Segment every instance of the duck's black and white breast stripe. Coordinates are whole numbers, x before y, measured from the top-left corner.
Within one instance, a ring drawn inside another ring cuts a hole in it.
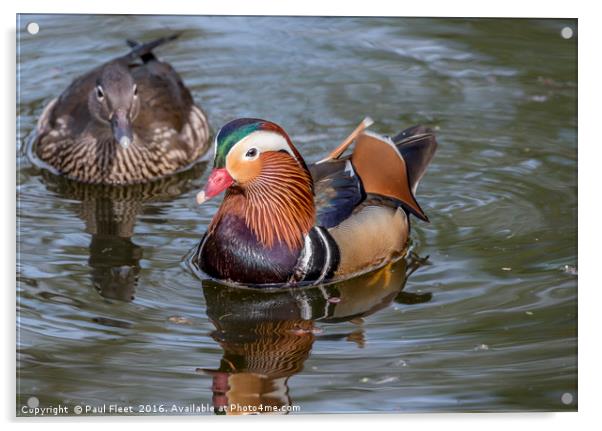
[[[333,277],[339,265],[340,259],[340,254],[338,246],[328,231],[321,227],[313,227],[305,237],[304,241],[304,245],[290,280],[289,283],[311,282],[313,284],[318,284]]]

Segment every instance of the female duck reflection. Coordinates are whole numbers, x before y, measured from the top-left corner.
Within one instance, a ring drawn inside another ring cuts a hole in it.
[[[63,198],[76,200],[81,202],[77,215],[84,221],[86,233],[91,235],[88,261],[92,283],[95,289],[105,298],[129,301],[134,299],[140,272],[140,261],[143,255],[143,249],[132,241],[136,219],[143,211],[147,213],[153,211],[155,216],[160,215],[161,209],[143,206],[147,203],[170,199],[196,187],[191,181],[200,177],[205,167],[205,162],[188,171],[151,183],[117,187],[83,184],[44,172],[43,178],[47,188]]]
[[[406,304],[424,303],[431,299],[431,293],[416,294],[403,291],[407,277],[427,259],[408,258],[399,260],[376,271],[336,284],[300,289],[272,292],[227,287],[209,280],[203,280],[203,290],[207,305],[207,314],[216,329],[211,335],[224,350],[219,369],[196,369],[200,374],[212,376],[213,405],[215,414],[284,413],[297,411],[289,393],[288,379],[301,371],[315,340],[345,339],[356,343],[363,348],[364,336],[361,324],[351,333],[321,336],[315,322],[327,322],[331,323],[349,321],[360,324],[361,318],[370,315],[394,302]]]

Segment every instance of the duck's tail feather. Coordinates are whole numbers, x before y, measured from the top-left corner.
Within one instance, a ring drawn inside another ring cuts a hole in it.
[[[433,157],[438,145],[433,131],[426,127],[419,125],[408,128],[392,138],[392,139],[403,158],[406,164],[409,184],[414,194],[415,194],[419,182]]]
[[[156,60],[155,56],[152,52],[152,50],[163,44],[174,40],[178,38],[182,33],[175,33],[171,35],[164,37],[142,44],[136,41],[131,39],[126,40],[127,45],[133,50],[126,56],[131,60],[139,58],[145,63]]]

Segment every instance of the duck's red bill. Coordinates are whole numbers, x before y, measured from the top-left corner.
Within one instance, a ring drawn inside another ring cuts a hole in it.
[[[228,188],[234,181],[225,168],[219,168],[212,171],[203,190],[196,195],[196,200],[199,205],[219,194]]]

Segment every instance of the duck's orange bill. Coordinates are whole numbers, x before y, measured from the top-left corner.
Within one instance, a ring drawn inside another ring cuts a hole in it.
[[[226,168],[219,168],[212,171],[203,190],[196,195],[196,200],[199,205],[211,198],[218,195],[235,182],[228,172]]]

